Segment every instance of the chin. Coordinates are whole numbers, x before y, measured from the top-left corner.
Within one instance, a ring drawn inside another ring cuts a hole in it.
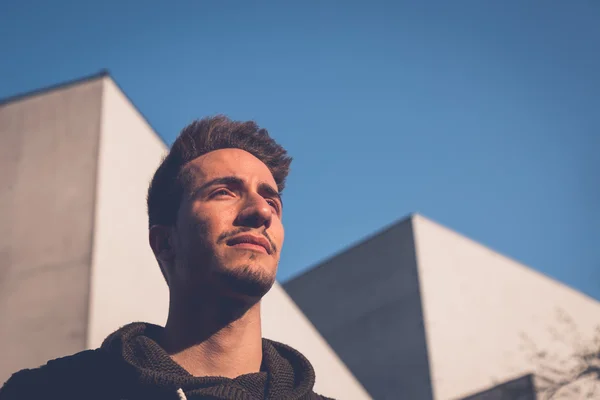
[[[239,297],[255,299],[261,299],[271,288],[275,281],[275,272],[268,271],[264,266],[253,263],[246,264],[228,268],[222,268],[218,273],[220,282],[225,290],[235,297]]]

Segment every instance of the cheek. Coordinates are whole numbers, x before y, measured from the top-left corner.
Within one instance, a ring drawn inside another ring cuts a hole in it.
[[[273,239],[280,249],[283,246],[285,234],[283,226],[279,220],[277,224],[273,224],[271,227],[271,232]]]
[[[210,208],[206,207],[196,207],[193,212],[191,217],[195,232],[204,239],[212,243],[214,243],[221,234],[232,229],[232,221],[235,217],[235,214],[231,210]]]
[[[189,226],[188,230],[190,238],[190,244],[192,247],[197,246],[201,243],[205,244],[213,242],[214,240],[213,236],[217,235],[216,234],[216,230],[214,226],[211,221],[196,215],[189,220]]]
[[[178,224],[178,229],[182,237],[182,243],[184,243],[185,247],[193,249],[196,246],[198,246],[199,242],[205,242],[210,236],[211,227],[208,221],[203,218],[203,213],[196,207],[191,207],[188,209],[184,209],[179,213]]]

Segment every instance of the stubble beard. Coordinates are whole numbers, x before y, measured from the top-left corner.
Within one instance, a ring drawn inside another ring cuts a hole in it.
[[[269,291],[275,282],[275,271],[271,272],[268,267],[261,265],[260,255],[250,251],[244,253],[232,259],[211,246],[206,239],[206,235],[203,226],[199,224],[196,228],[198,233],[195,251],[189,266],[192,270],[198,268],[198,274],[192,273],[202,284],[208,284],[212,286],[209,291],[218,296],[223,295],[250,302],[257,302]]]
[[[248,263],[232,267],[219,266],[214,272],[221,286],[232,295],[239,298],[258,301],[269,291],[275,282],[275,278],[274,274],[270,274],[266,271],[262,270],[262,267]],[[252,261],[255,256],[251,254],[250,261]]]

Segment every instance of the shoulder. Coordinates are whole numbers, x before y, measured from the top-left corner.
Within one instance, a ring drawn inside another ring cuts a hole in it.
[[[49,394],[53,394],[62,396],[68,392],[70,388],[76,389],[84,384],[99,371],[103,370],[106,362],[103,354],[97,350],[87,350],[76,354],[51,360],[41,367],[21,370],[13,374],[0,390],[0,400],[25,399],[42,397],[46,398]]]

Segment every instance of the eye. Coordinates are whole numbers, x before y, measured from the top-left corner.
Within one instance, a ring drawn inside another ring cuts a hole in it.
[[[223,196],[229,196],[232,194],[229,190],[225,188],[221,188],[211,193],[210,198],[218,197]]]
[[[275,200],[271,199],[266,199],[267,202],[278,214],[279,210],[279,205]]]

